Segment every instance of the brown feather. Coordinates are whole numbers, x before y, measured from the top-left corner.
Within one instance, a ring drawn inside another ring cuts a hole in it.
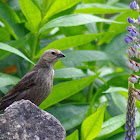
[[[43,102],[49,94],[51,92],[53,84],[53,79],[54,73],[53,71],[54,65],[61,57],[65,57],[59,50],[51,49],[46,51],[45,51],[41,57],[36,65],[12,88],[5,96],[0,99],[0,110],[3,110],[15,101],[17,101],[23,99],[27,99],[33,102],[34,104],[39,105]]]

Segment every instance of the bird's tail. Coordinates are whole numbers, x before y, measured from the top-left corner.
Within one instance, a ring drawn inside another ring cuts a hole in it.
[[[14,98],[16,98],[18,94],[16,93],[17,94],[13,94],[11,95],[9,91],[8,94],[1,98],[0,101],[0,111],[5,109],[17,99]]]
[[[4,110],[6,108],[6,104],[5,104],[1,102],[0,103],[0,111]]]
[[[1,99],[0,102],[0,111],[5,110],[11,103],[12,105],[12,101],[10,102],[11,101],[7,102],[6,102]]]

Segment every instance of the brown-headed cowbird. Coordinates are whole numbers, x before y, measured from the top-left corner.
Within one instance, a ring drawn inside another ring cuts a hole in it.
[[[0,110],[3,110],[15,101],[22,100],[20,99],[25,99],[29,100],[38,106],[45,100],[51,91],[52,89],[53,84],[54,68],[54,64],[61,58],[66,56],[60,51],[55,49],[50,49],[48,50],[47,50],[43,53],[38,62],[21,80],[3,97],[0,100]]]

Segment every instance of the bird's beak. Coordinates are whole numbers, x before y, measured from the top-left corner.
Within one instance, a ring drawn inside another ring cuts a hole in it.
[[[62,53],[61,53],[56,56],[60,58],[62,57],[64,57],[66,56]]]

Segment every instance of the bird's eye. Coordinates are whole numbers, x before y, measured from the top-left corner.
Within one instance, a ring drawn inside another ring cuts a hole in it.
[[[52,52],[53,55],[55,55],[55,52]]]

